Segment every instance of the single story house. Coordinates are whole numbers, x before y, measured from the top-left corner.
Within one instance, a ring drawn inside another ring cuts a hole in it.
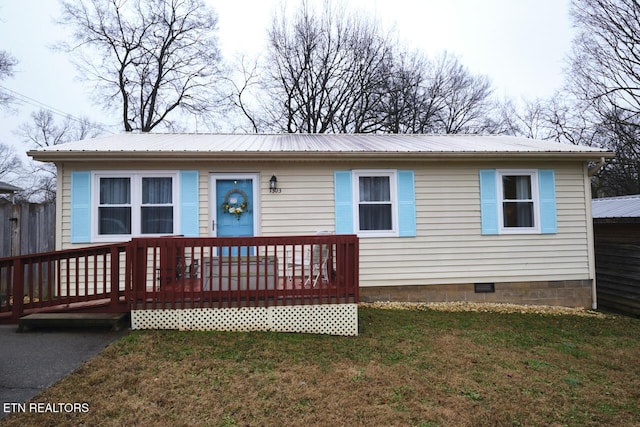
[[[162,134],[126,133],[41,148],[27,153],[36,160],[56,163],[58,176],[57,192],[56,247],[62,249],[126,240],[139,236],[294,236],[320,233],[357,234],[360,239],[359,267],[360,301],[477,301],[595,307],[595,264],[590,185],[589,162],[602,162],[615,154],[601,149],[507,136],[465,135],[297,134]]]
[[[596,259],[597,296],[599,303],[599,307],[637,316],[640,315],[640,195],[623,196],[594,199],[592,203]]]

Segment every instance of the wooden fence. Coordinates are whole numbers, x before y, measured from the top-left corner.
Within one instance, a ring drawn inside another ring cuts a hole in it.
[[[41,253],[53,251],[55,247],[55,203],[38,204],[25,202],[14,205],[7,201],[0,199],[0,258],[18,255]]]

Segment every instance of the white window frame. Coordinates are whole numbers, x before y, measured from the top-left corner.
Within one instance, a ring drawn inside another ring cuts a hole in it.
[[[179,216],[179,173],[176,171],[151,171],[100,171],[92,173],[91,232],[93,242],[119,242],[129,240],[134,237],[154,237],[179,234],[180,219]],[[100,178],[129,178],[131,186],[131,198],[130,202],[131,212],[131,234],[118,234],[100,235],[98,222],[100,202]],[[142,178],[165,178],[172,177],[173,233],[147,234],[142,234],[141,229],[142,201]]]
[[[540,208],[538,172],[533,169],[504,169],[502,170],[497,170],[498,211],[499,219],[499,234],[540,234]],[[531,193],[533,205],[533,227],[506,227],[504,223],[504,202],[514,202],[514,200],[504,200],[503,176],[529,176],[531,183]]]
[[[353,212],[353,221],[357,235],[360,237],[398,237],[398,210],[397,187],[397,171],[386,169],[368,169],[366,170],[352,170]],[[392,230],[361,230],[359,219],[360,194],[359,189],[359,177],[388,177],[390,186],[391,220]]]

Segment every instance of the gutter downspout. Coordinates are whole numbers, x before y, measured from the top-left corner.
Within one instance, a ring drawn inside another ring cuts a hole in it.
[[[592,177],[594,175],[598,172],[605,166],[606,162],[604,157],[601,157],[597,164],[588,169],[588,177]]]
[[[592,205],[591,182],[590,178],[605,166],[605,158],[602,156],[597,164],[590,168],[585,164],[584,184],[585,188],[585,206],[587,222],[587,233],[589,274],[592,278],[592,309],[595,310],[598,308],[597,301],[596,271],[595,266],[595,247],[594,230],[592,212]]]

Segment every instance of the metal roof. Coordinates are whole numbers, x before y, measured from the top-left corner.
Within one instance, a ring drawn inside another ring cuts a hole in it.
[[[20,188],[12,185],[5,182],[0,181],[0,194],[8,194],[17,192],[23,190]]]
[[[640,217],[640,195],[630,195],[628,196],[624,196],[604,198],[594,199],[592,201],[592,216],[594,219],[601,218],[633,218]]]
[[[412,157],[416,155],[436,157],[440,155],[509,155],[513,154],[574,156],[581,158],[596,159],[602,157],[612,157],[614,153],[601,149],[518,137],[495,135],[459,135],[391,134],[188,134],[166,133],[124,133],[41,148],[27,153],[37,160],[52,161],[68,158],[76,159],[105,156],[112,158],[139,157],[153,153],[155,158],[186,158],[190,155],[245,158],[251,155],[264,159],[272,155],[285,155],[314,158],[323,156],[350,155],[354,157],[369,156]]]

